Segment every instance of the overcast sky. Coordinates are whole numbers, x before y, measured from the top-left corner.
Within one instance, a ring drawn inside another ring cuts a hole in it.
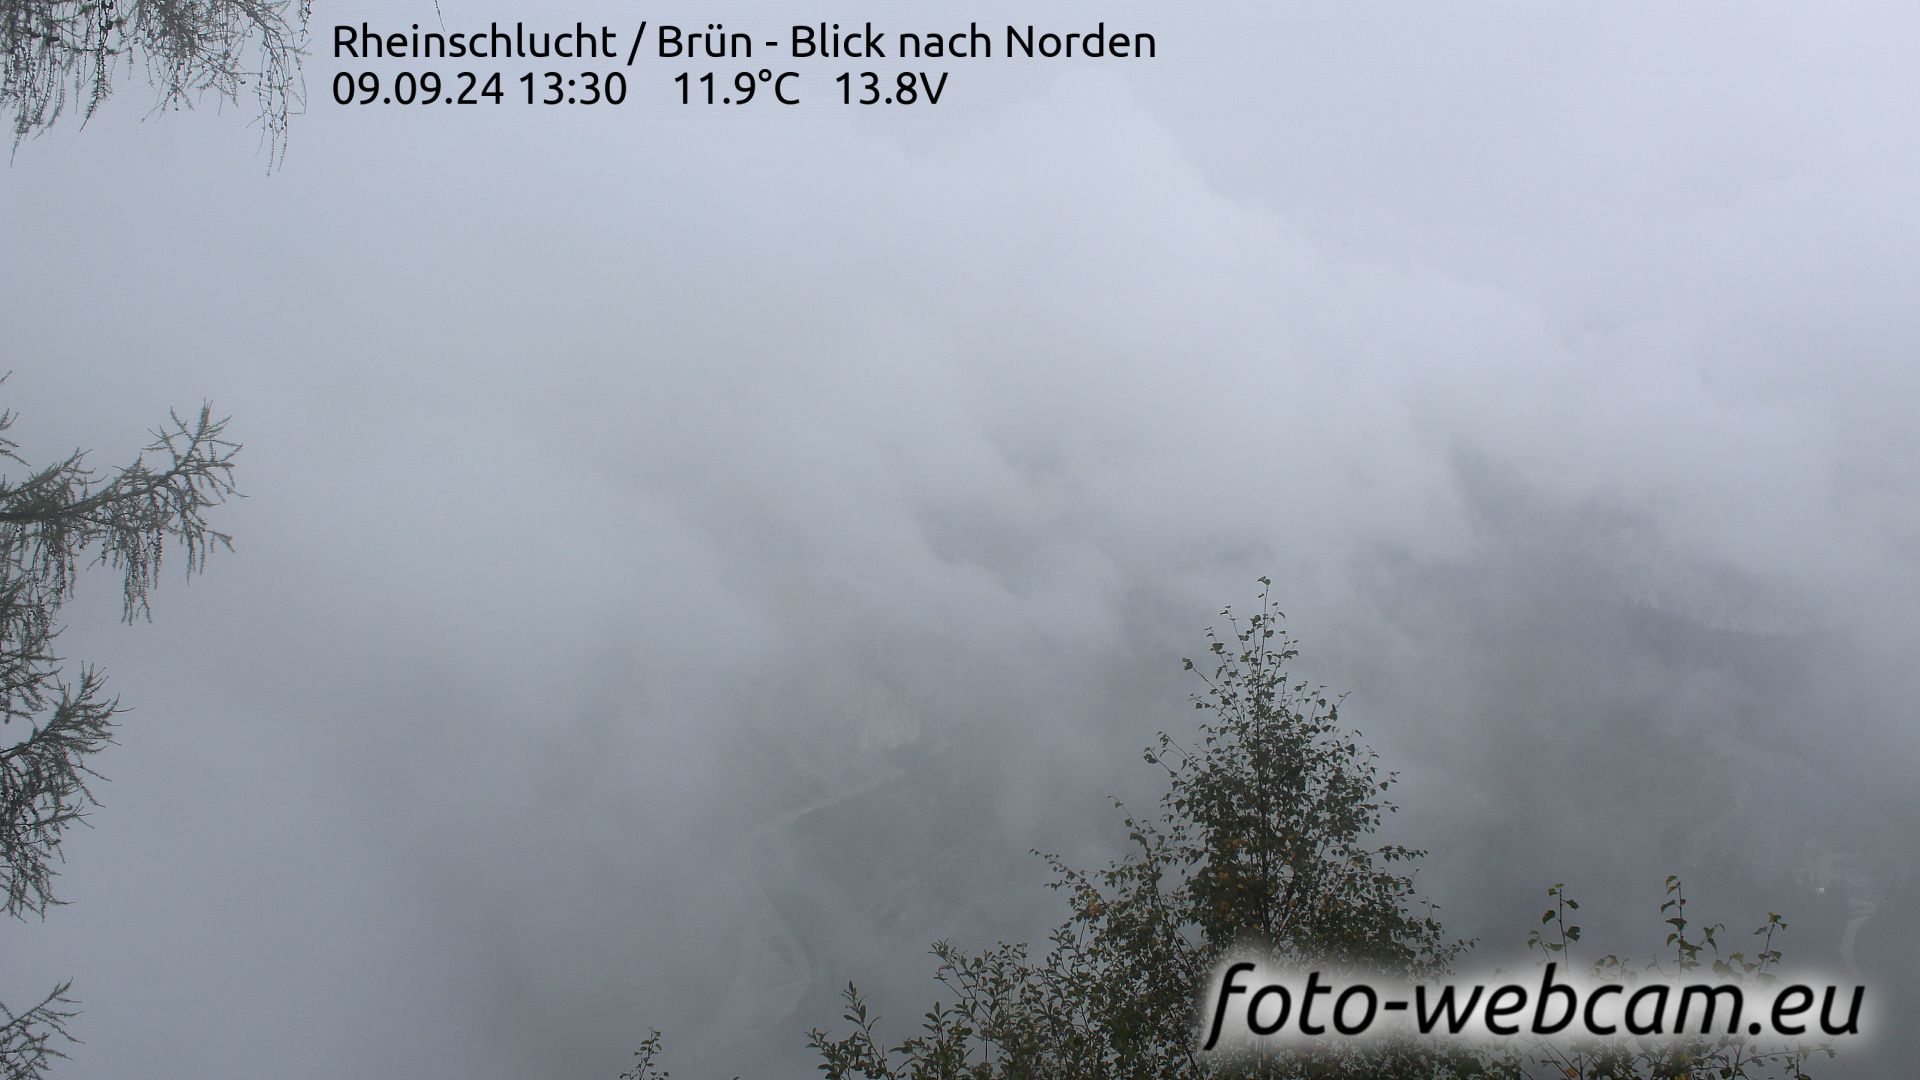
[[[112,581],[84,581],[63,651],[102,666],[131,710],[92,829],[70,841],[60,907],[44,923],[0,926],[7,1000],[70,975],[85,1006],[67,1077],[614,1077],[652,1026],[694,1075],[809,1076],[803,1031],[837,1022],[833,990],[859,978],[903,1031],[929,1002],[927,943],[1036,936],[1062,915],[1030,847],[1101,861],[1124,839],[1105,797],[1154,798],[1140,746],[1193,723],[1180,663],[1222,606],[1250,604],[1265,573],[1303,646],[1302,675],[1351,692],[1345,713],[1404,777],[1392,838],[1433,849],[1417,880],[1484,961],[1512,964],[1552,882],[1584,896],[1596,952],[1653,953],[1664,875],[1686,875],[1697,911],[1739,930],[1784,913],[1788,964],[1843,976],[1842,936],[1890,1015],[1912,1015],[1920,649],[1920,13],[1898,3],[1035,4],[824,0],[816,5],[442,2],[450,30],[494,20],[725,22],[765,37],[823,18],[903,30],[1018,24],[1153,32],[1157,60],[908,64],[952,73],[938,107],[857,110],[829,101],[834,62],[803,62],[812,97],[797,109],[680,107],[668,62],[641,64],[619,109],[337,107],[332,25],[434,23],[431,2],[322,3],[286,166],[269,176],[246,108],[150,115],[144,86],[22,148],[0,179],[0,310],[16,435],[32,461],[89,446],[103,466],[130,458],[169,406],[232,413],[246,498],[219,515],[237,545],[189,586],[169,576],[150,625],[118,626]]]

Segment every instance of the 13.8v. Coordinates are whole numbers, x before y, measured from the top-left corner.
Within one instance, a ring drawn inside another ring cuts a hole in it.
[[[843,104],[886,105],[938,104],[948,79],[948,73],[942,71],[936,79],[926,72],[898,72],[889,88],[883,81],[883,76],[873,72],[843,73],[834,80],[841,87]]]

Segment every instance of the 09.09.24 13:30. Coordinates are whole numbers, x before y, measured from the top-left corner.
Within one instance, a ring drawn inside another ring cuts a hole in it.
[[[341,71],[333,77],[333,101],[342,105],[505,104],[507,97],[500,71],[484,75],[463,70],[444,77],[436,71],[383,73]],[[565,73],[550,72],[524,72],[515,80],[521,92],[514,97],[528,105],[619,105],[627,96],[626,74],[618,71]]]

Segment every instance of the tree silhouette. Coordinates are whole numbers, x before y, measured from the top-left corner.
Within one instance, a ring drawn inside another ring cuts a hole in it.
[[[78,112],[84,125],[111,93],[125,71],[142,71],[157,93],[156,109],[191,107],[208,95],[237,104],[244,93],[254,97],[271,164],[284,152],[289,116],[302,104],[301,53],[312,0],[0,0],[0,49],[4,49],[4,78],[0,82],[0,112],[11,112],[15,145],[52,127],[63,113]]]
[[[121,577],[123,619],[151,618],[148,600],[169,549],[180,551],[187,575],[200,572],[213,548],[230,546],[230,537],[211,528],[203,514],[235,492],[231,478],[238,446],[224,439],[225,424],[204,407],[190,422],[174,414],[136,461],[103,477],[88,466],[83,450],[16,480],[0,478],[0,729],[13,739],[0,751],[0,908],[15,918],[41,917],[59,901],[52,891],[63,838],[96,804],[88,781],[100,779],[93,758],[112,743],[120,703],[107,695],[104,676],[87,664],[72,668],[53,652],[62,607],[72,596],[82,568],[102,565]],[[0,1004],[0,1074],[11,1080],[40,1077],[69,1038],[67,1023],[76,1014],[65,982],[22,1011]],[[16,417],[0,412],[0,461],[27,466],[6,434]]]

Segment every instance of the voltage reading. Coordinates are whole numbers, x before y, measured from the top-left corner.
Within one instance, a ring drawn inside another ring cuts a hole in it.
[[[843,73],[834,80],[841,88],[843,104],[876,105],[910,105],[923,101],[927,104],[938,104],[947,82],[948,73],[943,72],[935,79],[926,72],[899,72],[890,88],[883,82],[881,76],[873,72]]]

